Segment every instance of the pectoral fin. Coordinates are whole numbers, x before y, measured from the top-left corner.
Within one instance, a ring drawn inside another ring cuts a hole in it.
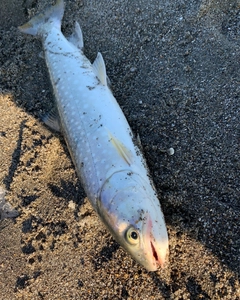
[[[60,121],[58,112],[56,107],[54,107],[48,114],[43,117],[42,116],[42,121],[48,126],[52,129],[59,132],[61,131]]]
[[[130,166],[132,162],[132,154],[130,150],[121,142],[116,138],[109,132],[108,132],[110,140],[110,141],[114,147],[116,149],[118,153],[125,162]]]

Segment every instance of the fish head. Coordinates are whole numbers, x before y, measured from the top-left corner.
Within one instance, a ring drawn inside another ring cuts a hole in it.
[[[163,267],[165,262],[168,251],[168,238],[166,226],[159,202],[153,189],[148,190],[137,177],[131,174],[132,178],[121,176],[124,174],[117,174],[118,177],[122,177],[122,187],[119,186],[117,178],[112,178],[105,183],[101,193],[100,199],[98,203],[98,212],[101,218],[116,240],[135,260],[149,271],[156,271],[159,266]]]

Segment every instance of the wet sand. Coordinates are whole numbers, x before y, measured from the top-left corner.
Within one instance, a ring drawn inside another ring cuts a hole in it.
[[[67,1],[62,29],[65,35],[70,35],[75,21],[79,21],[83,30],[86,55],[92,62],[99,50],[103,55],[115,95],[135,134],[139,134],[148,165],[157,189],[166,220],[170,241],[170,250],[168,263],[165,269],[149,273],[132,260],[130,256],[119,247],[99,220],[89,203],[78,179],[62,136],[50,131],[39,119],[53,107],[53,95],[44,60],[39,55],[42,49],[40,40],[19,33],[16,29],[48,4],[46,0],[32,1],[1,0],[0,21],[1,38],[0,43],[0,186],[7,190],[6,199],[20,213],[16,219],[5,219],[0,222],[0,299],[176,299],[239,299],[240,291],[239,277],[240,265],[240,179],[240,127],[239,123],[240,103],[239,71],[240,51],[240,2],[236,0],[204,1],[164,1],[160,0],[118,1],[77,0]],[[171,156],[163,151],[171,147],[175,148],[175,154]]]

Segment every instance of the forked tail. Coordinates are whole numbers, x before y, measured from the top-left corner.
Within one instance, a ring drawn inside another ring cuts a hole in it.
[[[64,1],[62,0],[57,0],[55,5],[53,6],[48,7],[44,12],[40,13],[32,18],[32,19],[23,25],[18,27],[19,30],[24,33],[33,35],[37,35],[39,34],[39,30],[41,26],[47,23],[52,24],[52,26],[56,27],[60,30],[61,26],[61,22],[64,12]]]

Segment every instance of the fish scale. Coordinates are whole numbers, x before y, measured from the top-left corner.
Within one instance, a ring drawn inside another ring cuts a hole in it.
[[[42,40],[46,62],[54,92],[58,114],[57,118],[64,136],[78,175],[85,190],[89,200],[101,219],[113,236],[132,257],[150,271],[155,271],[159,265],[163,266],[168,252],[168,239],[166,226],[154,186],[149,176],[145,161],[139,149],[133,141],[133,135],[129,125],[122,111],[107,84],[107,78],[105,66],[102,56],[99,52],[95,61],[92,65],[82,52],[83,44],[82,33],[78,22],[72,35],[68,41],[61,32],[61,21],[64,11],[64,4],[62,0],[58,0],[54,6],[50,7],[44,12],[33,18],[27,23],[19,28],[22,32],[39,36]],[[46,123],[51,125],[51,120]]]

